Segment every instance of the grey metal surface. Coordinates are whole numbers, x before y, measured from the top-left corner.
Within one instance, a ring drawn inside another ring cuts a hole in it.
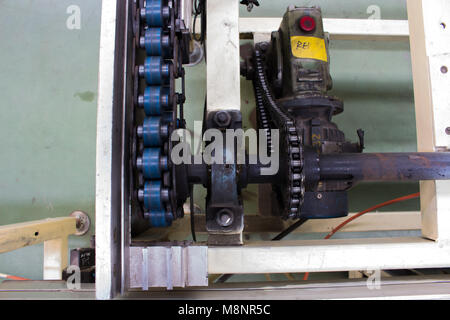
[[[53,281],[46,280],[48,281],[5,281],[0,284],[0,300],[21,300],[25,299],[48,300],[58,299],[69,300],[91,300],[95,299],[95,284],[81,284],[81,288],[78,290],[68,289],[66,281],[61,281],[57,280]]]
[[[351,280],[322,281],[318,282],[308,281],[294,282],[228,283],[217,285],[213,285],[208,288],[189,288],[170,291],[158,289],[153,289],[147,292],[139,291],[131,291],[120,298],[127,299],[198,299],[221,300],[276,300],[281,299],[300,300],[323,299],[403,299],[407,300],[418,299],[450,299],[450,275],[437,275],[435,276],[413,276],[381,279],[379,289],[370,289],[367,285],[367,279]],[[95,287],[91,284],[82,284],[81,290],[68,290],[64,281],[6,281],[0,284],[0,299],[95,299]]]
[[[188,246],[184,247],[180,246],[154,246],[152,247],[130,247],[129,256],[129,284],[130,288],[138,288],[146,291],[151,287],[166,288],[170,291],[175,287],[208,286],[207,263],[207,246]]]
[[[397,299],[404,300],[427,299],[450,299],[450,276],[446,275],[438,276],[403,277],[382,279],[378,287],[367,279],[349,280],[323,281],[318,282],[308,281],[245,283],[236,283],[214,284],[207,288],[189,288],[171,291],[154,290],[147,292],[130,292],[123,298],[140,299],[194,299],[217,300],[290,300],[345,299]]]
[[[126,10],[127,0],[111,0],[102,2],[102,15],[100,45],[97,129],[96,189],[96,285],[97,291],[96,295],[98,299],[109,299],[115,297],[120,290],[121,284],[121,231],[123,227],[121,223],[122,209],[122,144],[123,102],[124,52],[123,39],[125,30]]]

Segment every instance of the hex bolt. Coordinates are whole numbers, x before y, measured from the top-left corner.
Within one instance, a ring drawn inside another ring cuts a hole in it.
[[[169,202],[170,198],[169,191],[167,188],[163,188],[162,190],[161,188],[161,198],[163,202]]]
[[[143,21],[146,17],[146,10],[145,8],[141,8],[140,11],[140,16]]]
[[[138,73],[140,77],[144,77],[145,75],[145,66],[143,65],[139,65],[138,69]]]
[[[144,108],[144,97],[143,95],[139,95],[138,98],[138,107],[142,108],[143,106]]]
[[[220,127],[227,127],[230,125],[231,121],[231,117],[229,113],[225,111],[218,111],[214,116],[214,122]]]
[[[269,43],[267,42],[263,42],[259,44],[260,49],[264,52],[266,52],[269,48]]]
[[[139,169],[137,170],[142,170],[143,166],[143,159],[142,157],[138,157],[136,161],[136,167]]]
[[[233,216],[234,216],[232,211],[228,209],[221,209],[217,214],[217,221],[219,225],[223,227],[227,227],[231,225],[232,224],[234,219]]]
[[[141,137],[142,139],[143,135],[144,130],[142,125],[141,125],[137,127],[137,135],[140,139]]]
[[[139,189],[138,192],[138,200],[141,202],[143,202],[144,198],[144,191],[143,189]]]

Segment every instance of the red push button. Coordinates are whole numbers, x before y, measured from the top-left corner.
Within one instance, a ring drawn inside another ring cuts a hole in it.
[[[314,31],[316,27],[316,23],[314,19],[315,18],[313,18],[309,16],[303,16],[300,20],[300,27],[303,31],[308,32]]]

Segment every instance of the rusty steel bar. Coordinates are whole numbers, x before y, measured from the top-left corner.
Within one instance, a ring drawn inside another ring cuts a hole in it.
[[[445,180],[450,179],[450,152],[436,152],[434,153],[384,153],[350,154],[326,154],[320,155],[319,165],[320,169],[320,180],[342,180],[365,181],[408,181],[431,180]]]

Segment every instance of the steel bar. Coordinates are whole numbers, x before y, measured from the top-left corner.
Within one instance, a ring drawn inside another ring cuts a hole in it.
[[[440,152],[434,153],[378,153],[356,154],[325,154],[320,156],[319,164],[321,180],[341,180],[364,181],[408,181],[431,180],[443,180],[450,179],[450,153]]]

